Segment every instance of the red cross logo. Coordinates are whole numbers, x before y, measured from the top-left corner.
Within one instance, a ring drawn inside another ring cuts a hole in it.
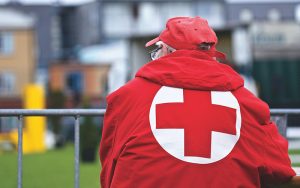
[[[190,90],[183,90],[184,103],[166,103],[156,104],[156,129],[184,129],[184,156],[193,156],[209,158],[211,157],[211,153],[212,131],[236,135],[236,109],[218,105],[212,104],[211,96],[211,92],[197,92]]]

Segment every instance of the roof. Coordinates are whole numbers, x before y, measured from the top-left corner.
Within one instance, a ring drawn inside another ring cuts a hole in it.
[[[16,10],[7,8],[0,8],[0,29],[25,29],[32,28],[34,25],[34,19],[33,17]]]

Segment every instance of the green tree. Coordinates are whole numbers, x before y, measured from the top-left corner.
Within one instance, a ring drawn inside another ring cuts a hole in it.
[[[57,109],[65,108],[64,107],[66,98],[63,92],[59,90],[53,90],[55,91],[50,91],[48,97],[48,108]],[[48,118],[52,126],[52,129],[57,138],[58,139],[58,138],[62,139],[60,133],[61,135],[61,128],[62,130],[61,123],[61,116],[52,116]],[[57,143],[60,143],[61,141],[62,140],[57,140],[56,139]],[[62,144],[56,144],[56,146],[58,146]]]

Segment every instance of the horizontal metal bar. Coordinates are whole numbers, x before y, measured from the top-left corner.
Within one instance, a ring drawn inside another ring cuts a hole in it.
[[[272,115],[281,114],[297,114],[295,115],[299,114],[300,116],[300,109],[270,109],[270,111]]]
[[[75,116],[79,115],[88,116],[103,116],[106,110],[104,109],[0,109],[0,116],[20,116],[18,115],[27,116]]]
[[[101,116],[105,114],[106,109],[0,109],[0,116],[20,116],[18,115],[27,116],[75,116],[79,115],[86,116]],[[272,115],[281,114],[300,114],[300,109],[271,109],[270,111]]]

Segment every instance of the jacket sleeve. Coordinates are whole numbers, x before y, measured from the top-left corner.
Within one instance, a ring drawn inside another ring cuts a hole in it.
[[[107,188],[109,187],[114,168],[112,157],[112,155],[111,155],[113,151],[115,134],[116,132],[116,128],[117,112],[114,106],[116,103],[116,99],[111,95],[107,97],[107,107],[106,112],[104,116],[104,120],[103,127],[102,135],[99,152],[100,160],[102,167],[100,178],[101,187],[103,188]],[[114,98],[114,100],[111,99]]]
[[[282,136],[280,134],[275,123],[271,122],[268,124],[263,126],[263,130],[265,134],[264,143],[264,168],[262,176],[262,182],[266,185],[270,186],[273,185],[277,185],[281,183],[288,182],[292,177],[296,175],[294,171],[291,167],[291,162],[288,155],[288,143],[286,139]]]

